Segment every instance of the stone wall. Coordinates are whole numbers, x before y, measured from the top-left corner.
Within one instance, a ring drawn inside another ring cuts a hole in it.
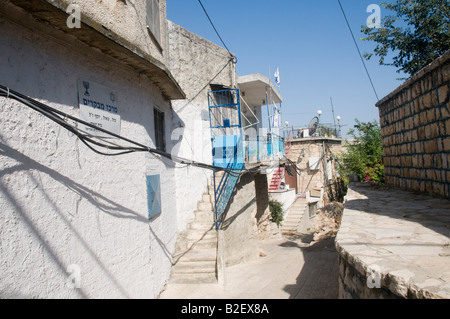
[[[450,83],[450,50],[448,52],[410,78],[401,86],[376,104],[379,109],[381,130],[383,141],[383,151],[386,179],[386,183],[392,185],[411,190],[450,197],[450,115],[449,87]]]
[[[327,185],[327,179],[330,181],[334,179],[336,172],[334,168],[335,166],[334,156],[338,155],[342,149],[342,140],[335,138],[302,138],[292,140],[292,147],[288,156],[288,158],[296,164],[301,173],[297,177],[297,185],[298,193],[304,193],[320,185]],[[310,169],[309,159],[312,158],[320,158],[318,169]],[[326,165],[330,168],[327,172],[323,158],[324,151],[325,149]],[[294,188],[294,185],[289,185],[290,188]]]

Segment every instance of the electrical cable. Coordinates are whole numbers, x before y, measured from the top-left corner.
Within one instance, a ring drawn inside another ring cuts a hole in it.
[[[378,102],[379,100],[379,98],[376,90],[373,83],[372,79],[364,61],[363,57],[360,50],[350,25],[340,0],[338,0],[339,5],[343,14],[349,30],[350,32],[356,47],[361,60],[370,82],[373,90],[377,99]]]
[[[227,173],[231,176],[238,177],[247,174],[257,174],[266,169],[260,167],[256,167],[248,169],[237,168],[227,167],[229,168],[219,167],[214,165],[202,163],[176,156],[150,147],[108,131],[104,129],[70,115],[26,96],[0,84],[0,96],[10,99],[14,99],[43,115],[75,135],[91,150],[96,153],[105,156],[118,156],[138,152],[146,152],[166,158],[176,163],[198,167],[204,169],[212,170],[216,172],[223,171]],[[133,147],[127,146],[122,146],[107,140],[101,137],[95,136],[84,131],[78,127],[78,123],[99,131],[119,140],[135,145]],[[96,147],[104,148],[114,153],[108,153],[99,150]],[[68,122],[70,121],[74,122],[73,125]]]
[[[116,156],[138,152],[148,152],[154,155],[158,155],[167,158],[176,163],[185,164],[215,171],[224,171],[235,176],[241,175],[247,172],[251,172],[251,170],[245,170],[219,167],[212,165],[198,162],[172,155],[168,153],[155,149],[108,131],[96,126],[39,102],[2,85],[0,85],[0,96],[14,99],[40,113],[69,131],[75,135],[91,150],[98,154],[106,156]],[[97,130],[110,136],[134,145],[135,147],[120,146],[110,142],[105,141],[100,138],[84,133],[76,126],[81,123],[86,126]],[[98,150],[93,145],[113,151],[116,153],[106,153]],[[69,120],[77,125],[68,124]],[[98,138],[101,142],[94,140]]]
[[[226,49],[229,53],[232,58],[233,58],[235,64],[236,62],[237,64],[237,60],[236,58],[231,52],[228,48],[227,46],[220,35],[210,17],[204,6],[201,1],[202,0],[198,0],[198,1],[202,8],[209,21],[213,28],[215,32]]]

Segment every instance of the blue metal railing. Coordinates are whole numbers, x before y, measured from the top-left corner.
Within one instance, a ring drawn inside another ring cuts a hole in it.
[[[214,165],[226,169],[218,185],[216,185],[216,171],[214,175],[215,205],[214,210],[216,231],[219,229],[223,221],[225,213],[240,177],[241,172],[245,166],[243,150],[241,113],[240,104],[240,91],[237,89],[225,89],[227,90],[212,91],[208,93],[208,97],[210,124],[213,148],[213,159]]]
[[[278,154],[282,158],[285,154],[285,143],[284,138],[274,135],[255,139],[246,139],[244,146],[245,152],[244,150],[245,159],[246,163],[254,163],[274,160]]]
[[[244,163],[232,163],[227,167],[229,171],[225,171],[218,185],[216,185],[216,173],[214,173],[215,204],[215,225],[217,231],[223,222],[225,212],[235,189],[239,180],[241,171],[244,169],[245,165]]]

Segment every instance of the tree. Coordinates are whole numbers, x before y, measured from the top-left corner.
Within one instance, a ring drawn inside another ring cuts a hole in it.
[[[362,31],[367,37],[361,40],[374,41],[378,43],[374,50],[374,53],[365,53],[364,57],[368,60],[375,55],[380,57],[380,65],[392,65],[398,68],[397,72],[404,72],[410,75],[414,74],[450,49],[450,32],[449,28],[450,10],[448,0],[397,0],[394,4],[382,3],[383,7],[396,13],[395,15],[387,16],[382,19],[381,29],[371,28],[367,26],[362,26]],[[393,63],[387,63],[385,59],[389,53],[397,54],[393,59]]]
[[[341,176],[345,178],[346,177],[353,173],[358,175],[362,181],[369,182],[376,184],[384,184],[384,173],[381,130],[377,121],[369,122],[367,123],[361,122],[356,119],[356,125],[348,133],[353,137],[354,141],[346,145],[346,152],[343,152],[339,161],[339,171]]]

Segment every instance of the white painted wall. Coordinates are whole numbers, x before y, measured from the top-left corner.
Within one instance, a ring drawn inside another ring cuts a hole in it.
[[[230,58],[228,51],[213,43],[192,33],[168,20],[170,56],[170,69],[175,78],[187,96],[186,100],[172,101],[172,105],[177,117],[174,124],[175,129],[173,138],[176,142],[175,150],[178,155],[201,162],[212,164],[211,130],[210,129],[208,101],[208,92],[212,90],[207,83],[216,76],[212,83],[228,86],[234,86],[236,74],[235,65],[231,62],[224,70],[223,67]],[[194,219],[194,212],[197,208],[197,204],[202,198],[202,194],[207,191],[207,187],[211,179],[212,171],[189,167],[184,169],[179,169],[176,173],[176,186],[179,230],[184,230],[189,222]],[[202,118],[202,112],[206,112],[206,120]]]
[[[154,298],[159,294],[169,276],[177,229],[177,210],[175,196],[175,170],[171,163],[158,160],[149,154],[136,153],[119,157],[107,157],[95,154],[74,136],[39,114],[17,102],[0,97],[0,298]],[[79,115],[77,104],[77,79],[87,79],[117,90],[120,108],[122,136],[153,146],[153,104],[166,111],[166,133],[170,136],[174,117],[169,104],[153,84],[132,70],[121,66],[101,54],[75,42],[67,45],[26,28],[0,20],[0,83],[49,105],[75,116]],[[146,176],[150,174],[161,174],[163,214],[151,221],[147,217]],[[67,269],[72,264],[78,265],[81,271],[81,289],[74,289],[66,286],[71,274]],[[167,138],[168,151],[173,146]]]

